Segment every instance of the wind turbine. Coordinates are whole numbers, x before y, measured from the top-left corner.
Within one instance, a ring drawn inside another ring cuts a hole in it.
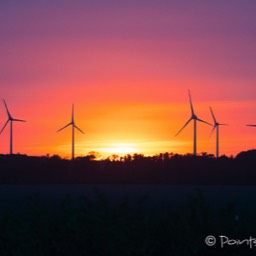
[[[191,112],[191,116],[190,118],[178,132],[175,136],[177,136],[193,119],[194,123],[194,128],[193,149],[193,153],[195,157],[197,154],[197,121],[205,123],[212,126],[211,124],[197,117],[194,111],[190,90],[188,92],[190,104]]]
[[[8,117],[8,119],[3,127],[0,132],[0,134],[1,134],[9,122],[10,122],[10,155],[14,154],[13,153],[13,122],[27,122],[24,120],[17,119],[12,117],[9,111],[6,103],[4,99],[3,100],[5,107]]]
[[[72,155],[72,160],[74,160],[75,154],[75,128],[80,131],[80,132],[84,134],[84,133],[81,129],[77,127],[74,121],[74,104],[72,104],[72,111],[71,118],[71,122],[69,123],[65,126],[57,131],[58,132],[64,129],[69,126],[72,126],[72,153],[71,151]]]
[[[212,109],[213,108],[209,107],[210,109],[210,111],[212,115],[214,123],[213,128],[211,134],[213,133],[216,128],[216,158],[220,157],[219,156],[219,126],[222,125],[228,125],[226,124],[221,124],[217,122]]]

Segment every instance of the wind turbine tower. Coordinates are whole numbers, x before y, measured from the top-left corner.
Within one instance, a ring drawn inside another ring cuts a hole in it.
[[[209,125],[211,125],[211,124],[197,117],[197,115],[195,114],[193,106],[192,101],[190,90],[188,91],[190,106],[191,112],[191,116],[190,118],[178,132],[175,136],[177,136],[193,119],[194,123],[194,127],[193,142],[193,153],[195,157],[197,154],[197,121],[205,123]]]
[[[72,104],[71,122],[69,123],[68,124],[57,131],[58,132],[64,129],[69,126],[72,126],[72,149],[71,153],[72,159],[73,161],[75,157],[75,128],[80,131],[80,132],[84,134],[84,133],[81,129],[76,126],[74,119],[74,104]]]
[[[211,114],[214,122],[213,127],[211,134],[213,133],[216,128],[216,158],[220,157],[219,156],[219,126],[222,125],[228,125],[226,124],[221,124],[217,122],[215,116],[211,107],[209,107],[210,109]]]
[[[6,103],[4,99],[3,100],[5,107],[8,118],[8,119],[3,127],[0,132],[0,134],[1,134],[9,122],[10,122],[10,155],[14,154],[13,153],[13,122],[26,122],[25,120],[21,120],[19,119],[13,118],[9,111]]]

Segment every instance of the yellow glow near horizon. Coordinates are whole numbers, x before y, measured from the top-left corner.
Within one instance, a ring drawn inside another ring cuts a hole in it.
[[[112,143],[114,144],[110,144],[109,147],[103,148],[101,149],[103,153],[110,154],[118,154],[120,156],[126,155],[127,154],[138,153],[139,151],[134,144],[130,143]]]
[[[177,152],[177,150],[181,150],[186,143],[180,143],[176,141],[172,140],[168,141],[149,141],[137,140],[132,142],[124,141],[119,142],[117,141],[113,143],[106,140],[101,140],[96,142],[92,141],[84,141],[81,143],[77,144],[76,149],[76,156],[83,156],[94,152],[98,155],[98,159],[103,159],[108,157],[112,155],[124,156],[128,154],[132,155],[135,154],[142,154],[146,156],[156,155],[156,154],[168,152]],[[65,157],[69,158],[71,154],[66,154]],[[63,146],[63,150],[67,151],[67,148]],[[68,149],[70,152],[70,145]],[[185,150],[184,153],[188,153]]]

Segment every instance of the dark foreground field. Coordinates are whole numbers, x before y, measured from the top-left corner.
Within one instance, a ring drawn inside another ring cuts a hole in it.
[[[33,157],[22,155],[0,155],[0,255],[27,256],[61,255],[116,256],[125,256],[182,255],[186,256],[219,255],[255,255],[256,251],[256,206],[255,190],[256,180],[256,150],[246,151],[234,157],[223,156],[217,159],[211,155],[203,154],[199,157],[175,155],[167,153],[151,157],[137,155],[94,161],[92,156],[80,157],[70,161],[57,156]],[[64,197],[59,186],[70,186],[76,191],[82,186],[92,186],[97,183],[103,190],[95,189],[89,193],[67,193]],[[150,193],[135,193],[141,186],[150,187]],[[191,190],[184,197],[184,191],[189,187],[199,187],[200,190]],[[206,241],[213,246],[206,245],[205,240],[210,234],[216,238],[216,245],[212,236]],[[200,187],[210,187],[216,191],[212,195],[210,190],[200,189]],[[122,189],[129,189],[128,197],[121,193]],[[47,188],[51,193],[46,196]],[[181,184],[184,190],[178,189]]]
[[[253,242],[246,241],[243,245],[231,244],[224,244],[222,249],[219,236],[223,235],[231,239],[248,239],[256,236],[256,228],[255,207],[249,207],[241,213],[235,202],[227,202],[218,207],[211,203],[199,189],[187,195],[185,200],[179,205],[169,202],[169,204],[147,204],[151,197],[147,194],[141,195],[137,198],[121,197],[117,200],[113,201],[103,193],[95,188],[93,192],[93,197],[67,195],[50,206],[41,194],[27,196],[21,204],[14,204],[10,206],[2,205],[0,216],[0,255],[22,255],[27,256],[42,255],[71,255],[116,256],[125,255],[129,256],[178,255],[188,256],[193,255],[255,255],[256,249]],[[216,245],[211,247],[206,245],[205,238],[210,235],[216,236]]]

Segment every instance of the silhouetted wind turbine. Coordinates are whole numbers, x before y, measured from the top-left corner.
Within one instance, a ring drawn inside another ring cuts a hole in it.
[[[217,122],[212,109],[213,108],[209,107],[210,109],[210,111],[212,115],[214,123],[213,128],[211,134],[213,133],[216,128],[216,156],[218,159],[219,155],[219,126],[222,125],[228,125],[226,124],[221,124]]]
[[[12,117],[9,111],[6,103],[4,99],[3,100],[5,107],[8,117],[8,120],[7,121],[1,130],[0,133],[1,134],[7,125],[9,121],[10,123],[10,155],[14,154],[13,153],[13,122],[27,122],[24,120],[17,119]]]
[[[69,123],[65,126],[57,131],[58,132],[62,130],[71,125],[72,127],[72,160],[74,160],[75,152],[75,128],[80,131],[80,132],[84,134],[84,132],[79,128],[75,125],[74,118],[74,104],[72,104],[72,111],[71,118],[71,122]]]
[[[197,117],[195,114],[192,102],[191,95],[190,91],[188,91],[189,98],[191,111],[191,116],[190,118],[178,132],[175,136],[177,136],[190,122],[190,121],[194,120],[194,138],[193,153],[196,157],[197,153],[197,121],[205,123],[212,126],[211,124]]]

